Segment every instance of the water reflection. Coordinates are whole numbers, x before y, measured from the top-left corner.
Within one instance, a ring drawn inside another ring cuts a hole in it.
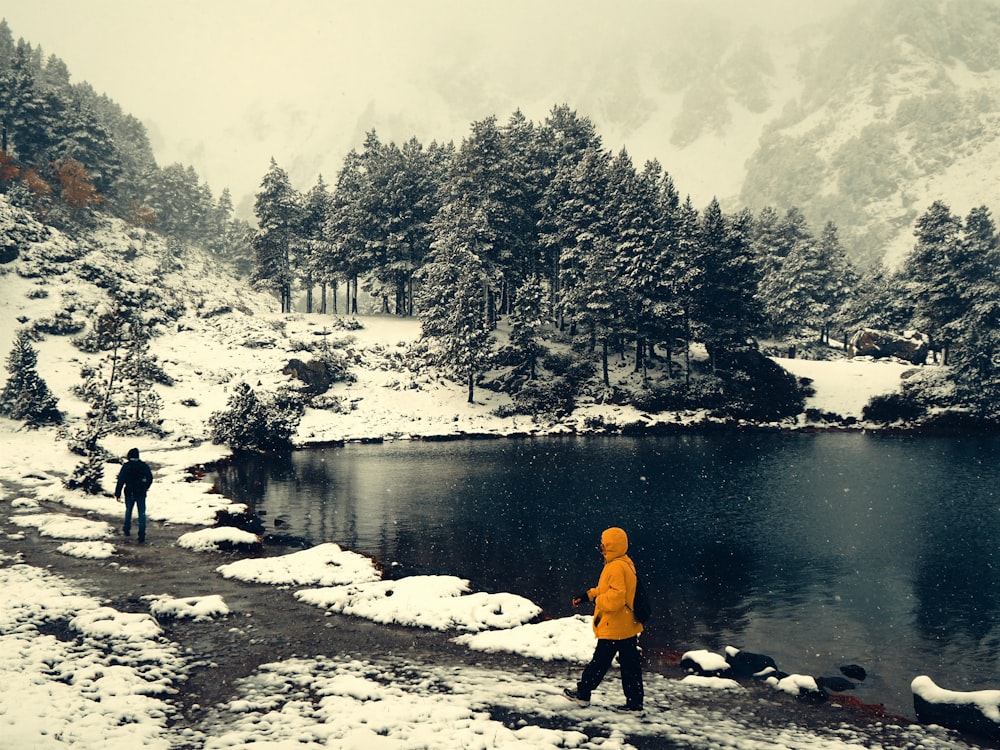
[[[1000,442],[992,439],[912,439],[849,435],[707,435],[656,438],[582,438],[361,445],[296,452],[289,459],[237,461],[219,474],[224,493],[266,512],[268,523],[283,522],[285,532],[319,542],[331,540],[381,560],[389,577],[417,573],[452,573],[468,578],[476,589],[513,591],[533,599],[553,617],[570,614],[569,597],[595,581],[601,563],[594,548],[603,529],[616,524],[629,530],[633,555],[645,571],[660,615],[647,631],[647,646],[718,649],[730,644],[771,653],[785,670],[828,675],[847,662],[863,663],[874,675],[869,682],[896,713],[913,714],[907,686],[914,675],[928,672],[946,686],[957,668],[969,687],[996,687],[1000,636],[993,623],[1000,612],[1000,588],[994,555],[1000,516],[993,488],[997,486]]]

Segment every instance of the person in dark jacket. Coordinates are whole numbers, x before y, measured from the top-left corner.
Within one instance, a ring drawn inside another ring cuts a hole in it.
[[[137,509],[138,539],[140,543],[145,542],[146,516],[146,497],[148,489],[153,481],[153,475],[148,465],[139,458],[139,452],[138,448],[131,448],[127,455],[127,461],[121,468],[118,475],[115,491],[115,498],[120,502],[123,488],[125,499],[125,515],[122,529],[125,536],[130,536],[133,508]]]
[[[638,637],[643,629],[642,624],[636,621],[633,610],[637,581],[635,565],[627,554],[628,540],[626,532],[620,528],[614,527],[603,531],[599,549],[605,561],[597,586],[571,600],[574,608],[586,600],[594,602],[593,628],[597,641],[594,654],[575,689],[564,689],[565,698],[582,706],[589,705],[592,691],[597,688],[617,654],[621,669],[621,681],[627,703],[619,710],[636,714],[642,714],[644,695]]]

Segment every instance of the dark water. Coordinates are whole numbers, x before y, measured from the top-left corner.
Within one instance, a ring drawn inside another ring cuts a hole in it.
[[[1000,501],[1000,440],[988,438],[898,438],[858,434],[752,435],[709,434],[651,438],[565,438],[434,443],[405,442],[300,451],[283,461],[254,459],[225,468],[217,479],[224,493],[265,512],[268,525],[317,543],[331,541],[379,559],[391,578],[414,573],[449,573],[468,578],[476,590],[515,592],[537,602],[551,616],[569,615],[571,596],[595,584],[601,565],[596,549],[602,529],[616,524],[630,532],[631,553],[648,580],[659,615],[644,637],[645,645],[675,649],[738,647],[772,655],[784,671],[837,676],[839,665],[857,663],[870,675],[854,694],[860,701],[885,703],[891,712],[913,717],[910,680],[921,673],[954,690],[1000,688]]]

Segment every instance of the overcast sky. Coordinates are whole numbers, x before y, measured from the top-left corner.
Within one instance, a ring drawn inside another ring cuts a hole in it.
[[[460,66],[465,53],[485,45],[514,56],[531,55],[539,61],[558,59],[561,48],[578,53],[596,40],[606,41],[651,17],[666,25],[683,0],[507,0],[503,2],[454,0],[166,0],[6,0],[0,10],[15,35],[64,60],[75,82],[86,81],[148,125],[161,164],[195,161],[191,144],[227,131],[259,102],[285,100],[307,111],[309,101],[321,97],[354,127],[365,104],[379,96],[404,95],[407,76],[443,57]],[[701,0],[696,5],[767,26],[790,26],[822,17],[846,0]],[[194,165],[216,191],[239,177],[219,174],[218,159]],[[252,156],[254,174],[263,174],[272,153]],[[426,140],[460,138],[462,133],[431,133]],[[503,119],[521,103],[512,101],[509,109],[495,113]],[[543,62],[536,70],[539,77],[549,73]],[[232,154],[232,160],[248,161],[247,154]]]

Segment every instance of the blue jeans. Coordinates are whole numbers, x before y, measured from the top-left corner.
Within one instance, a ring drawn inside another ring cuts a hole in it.
[[[643,705],[644,693],[641,670],[641,658],[638,646],[638,636],[619,640],[599,639],[592,659],[585,669],[577,687],[577,692],[581,698],[589,700],[592,692],[602,681],[614,658],[617,653],[621,669],[621,680],[628,707],[641,708]]]
[[[138,537],[139,541],[143,541],[145,537],[146,519],[146,498],[145,494],[132,496],[126,493],[125,498],[125,515],[123,527],[123,531],[125,535],[129,535],[131,531],[133,508],[136,508],[137,512]]]

